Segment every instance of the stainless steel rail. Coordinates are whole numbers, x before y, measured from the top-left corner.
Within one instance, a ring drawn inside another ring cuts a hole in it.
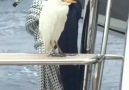
[[[106,54],[107,44],[109,31],[110,19],[111,10],[112,4],[112,0],[107,0],[107,4],[106,15],[105,23],[104,32],[103,38],[101,51],[101,55],[104,56]],[[98,64],[95,65],[95,69],[96,71],[94,75],[94,80],[96,80],[92,82],[94,83],[93,90],[101,90],[102,76],[103,76],[104,62],[105,58],[103,58],[103,61]]]
[[[123,62],[124,56],[122,55],[117,55],[109,54],[105,54],[105,60],[122,60]]]
[[[0,56],[0,65],[44,65],[48,64],[46,65],[50,64],[49,65],[53,64],[64,65],[80,65],[93,64],[91,65],[95,64],[95,66],[98,62],[96,61],[100,60],[101,62],[101,58],[98,58],[102,56],[101,55],[93,54],[81,54],[73,55],[75,54],[71,55],[72,54],[65,56],[67,57],[53,57],[49,56],[46,54],[34,54],[18,53],[1,53]],[[104,57],[105,59],[109,59],[116,60],[123,59],[123,56],[119,55],[105,55]],[[97,74],[95,71],[94,75],[95,79],[94,77],[94,81],[98,79],[96,79]],[[95,86],[92,90],[96,90]],[[94,86],[97,84],[95,83],[92,85]]]
[[[48,64],[57,64],[64,65],[75,64],[73,65],[79,64],[84,64],[82,65],[87,64],[88,64],[96,62],[97,55],[93,54],[80,54],[73,56],[75,55],[71,56],[73,55],[69,55],[65,57],[53,57],[49,56],[46,54],[11,54],[8,53],[4,54],[0,54],[0,65],[32,65],[36,64],[35,65],[39,64],[43,65]]]
[[[95,44],[97,28],[98,16],[99,1],[100,0],[85,0],[85,3],[86,1],[90,3],[89,7],[90,6],[89,14],[89,18],[88,22],[87,20],[88,24],[87,28],[84,29],[87,29],[87,34],[86,32],[87,36],[86,34],[87,39],[86,42],[87,40],[86,44],[87,48],[86,49],[87,53],[92,54],[94,53]],[[92,73],[92,65],[86,65],[85,68],[85,73],[84,80],[85,78],[84,84],[85,82],[84,90],[90,90],[91,79]],[[86,4],[87,6],[85,7],[88,7],[88,4],[87,2]],[[88,12],[87,10],[86,13]]]
[[[79,64],[83,65],[86,64],[97,63],[96,61],[98,60],[101,55],[97,54],[99,55],[95,54],[82,54],[72,55],[68,55],[65,57],[53,57],[49,56],[46,54],[34,54],[18,53],[1,53],[0,56],[0,65],[30,65],[43,64],[41,65],[50,64],[57,64],[64,65],[75,64]],[[118,59],[116,60],[123,59],[123,56],[117,55],[112,55],[108,54],[110,55],[105,55],[105,57],[108,61],[108,59],[112,60],[111,59],[113,60]]]

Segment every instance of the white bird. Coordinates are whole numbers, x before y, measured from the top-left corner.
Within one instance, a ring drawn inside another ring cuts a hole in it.
[[[76,3],[76,1],[72,0],[48,0],[46,4],[43,7],[40,14],[39,21],[39,32],[43,41],[45,45],[45,49],[47,53],[56,53],[54,52],[55,50],[55,45],[58,48],[59,52],[60,54],[61,52],[61,51],[58,45],[58,43],[57,43],[59,38],[61,34],[64,29],[65,24],[67,19],[67,15],[69,10],[69,5],[72,3]]]

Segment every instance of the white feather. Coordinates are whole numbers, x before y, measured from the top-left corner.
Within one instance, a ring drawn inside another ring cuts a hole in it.
[[[44,5],[40,14],[39,23],[39,32],[45,45],[45,48],[46,52],[50,53],[53,49],[55,45],[55,41],[57,42],[61,34],[64,29],[65,24],[67,19],[67,16],[69,8],[67,3],[63,2],[61,1],[63,0],[48,0],[48,2]]]

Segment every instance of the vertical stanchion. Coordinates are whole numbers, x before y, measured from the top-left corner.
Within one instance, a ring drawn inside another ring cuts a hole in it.
[[[126,37],[126,41],[124,54],[124,58],[123,67],[122,73],[121,84],[121,88],[120,86],[121,89],[119,90],[128,90],[129,88],[129,69],[128,71],[129,65],[129,14],[128,17],[128,23]]]
[[[89,16],[90,14],[89,19],[88,25],[87,38],[87,44],[86,42],[87,46],[87,53],[94,53],[95,40],[96,36],[97,24],[98,18],[98,14],[99,0],[88,0],[90,3],[90,9]],[[84,89],[82,90],[90,90],[91,81],[92,69],[92,65],[91,64],[89,65],[85,65],[85,74]]]
[[[108,38],[109,31],[110,21],[110,17],[112,4],[112,0],[107,0],[107,4],[106,15],[105,23],[104,30],[103,38],[101,51],[101,55],[104,56],[106,53]],[[103,76],[104,62],[105,62],[103,59],[103,61],[95,65],[95,71],[94,75],[93,88],[91,89],[96,90],[101,90],[102,76]]]

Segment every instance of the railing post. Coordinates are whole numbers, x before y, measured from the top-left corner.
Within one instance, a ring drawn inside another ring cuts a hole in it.
[[[99,1],[100,0],[88,0],[86,4],[87,4],[88,7],[88,2],[91,2],[89,3],[90,5],[89,17],[88,24],[88,28],[84,28],[87,29],[87,34],[86,32],[87,36],[86,35],[87,39],[87,43],[86,41],[87,49],[87,53],[91,53],[90,54],[94,53],[95,42],[97,26],[98,16]],[[85,65],[85,75],[84,79],[85,77],[84,85],[84,89],[82,90],[90,90],[90,87],[92,83],[91,82],[92,70],[92,66],[94,65],[89,64],[91,65]],[[85,1],[86,3],[86,0]],[[87,11],[86,12],[87,14]]]
[[[107,4],[106,15],[105,23],[104,30],[103,38],[101,52],[101,56],[104,56],[106,53],[108,38],[109,31],[110,21],[110,17],[112,4],[112,0],[107,0]],[[103,59],[103,61],[95,65],[95,69],[94,78],[93,76],[94,80],[93,84],[94,82],[93,86],[93,89],[91,90],[101,90],[101,86],[103,73],[104,65],[105,61]]]

